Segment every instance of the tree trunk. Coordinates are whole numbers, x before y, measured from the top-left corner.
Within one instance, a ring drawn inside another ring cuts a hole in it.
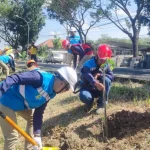
[[[132,44],[133,52],[133,57],[137,57],[138,55],[138,39],[135,35],[131,40],[132,40]]]
[[[84,43],[83,37],[81,32],[82,31],[78,30],[78,35],[79,33],[81,43]]]
[[[86,43],[86,35],[82,35],[84,36],[84,43]]]

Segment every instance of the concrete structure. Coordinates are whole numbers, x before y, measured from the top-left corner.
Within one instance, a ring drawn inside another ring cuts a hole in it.
[[[140,67],[143,68],[150,69],[150,47],[148,48],[138,50],[140,51],[140,52],[143,56],[143,58],[140,62]]]

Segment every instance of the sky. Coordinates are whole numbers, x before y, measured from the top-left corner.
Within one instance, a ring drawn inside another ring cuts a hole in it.
[[[105,19],[103,20],[101,20],[101,22],[95,25],[89,32],[87,38],[91,40],[96,40],[101,37],[101,36],[105,34],[113,38],[128,38],[128,36],[119,29],[113,24],[103,25],[109,23],[110,23],[110,21]],[[66,31],[62,24],[61,26],[60,23],[58,21],[54,20],[51,19],[51,20],[47,17],[45,26],[43,28],[40,32],[39,35],[39,37],[35,44],[37,45],[49,39],[53,39],[54,37],[54,35],[58,35],[61,39],[65,39],[67,35],[66,32]],[[142,27],[140,33],[140,38],[147,37],[148,37],[147,34],[148,32],[147,27]],[[129,9],[133,17],[135,14],[136,8],[133,2],[129,8]],[[118,11],[119,18],[123,18],[126,17],[126,16],[123,11],[119,10]],[[89,18],[86,18],[84,26],[85,31],[89,25]],[[3,41],[1,42],[0,43],[0,48],[2,48],[5,46]],[[106,2],[108,1],[104,0],[105,3],[108,3]],[[126,23],[122,22],[123,25]],[[132,1],[134,0],[130,0]],[[97,27],[98,26],[100,27]]]
[[[111,37],[114,38],[128,38],[128,36],[119,29],[113,24],[103,25],[109,23],[110,23],[110,21],[105,19],[103,19],[90,30],[88,34],[87,38],[91,40],[96,40],[102,36],[102,35],[106,34]],[[46,19],[46,24],[41,31],[39,35],[39,39],[36,42],[36,44],[40,44],[41,42],[45,41],[54,37],[53,35],[58,35],[61,39],[65,39],[67,35],[65,29],[58,21],[54,20],[52,20]],[[142,26],[140,33],[140,38],[147,37],[148,37],[147,32],[148,34],[148,30],[147,27]],[[131,6],[128,7],[129,10],[132,16],[134,16],[136,11],[136,6],[133,2],[133,0],[131,0]],[[121,9],[117,11],[119,18],[124,18],[128,16],[126,15]],[[85,30],[89,27],[88,26],[90,18],[87,17],[85,20],[84,28]],[[104,0],[104,5],[107,4],[108,1]],[[120,22],[124,25],[125,25],[125,22],[124,21]],[[100,27],[97,27],[98,26]]]
[[[47,18],[46,23],[46,24],[41,31],[39,35],[39,39],[36,42],[36,44],[38,44],[54,37],[55,34],[59,36],[61,39],[65,39],[67,35],[65,29],[62,25],[60,25],[58,21],[52,20],[48,20]],[[101,35],[107,34],[109,36],[115,38],[128,38],[128,36],[120,30],[114,25],[112,24],[108,24],[110,25],[100,27],[96,27],[90,30],[88,34],[88,39],[95,40],[96,40],[101,37]],[[148,32],[147,27],[143,27],[141,28],[140,37],[148,37],[147,34]],[[110,22],[105,20],[104,23],[100,23],[100,24],[104,24]],[[86,29],[86,24],[85,27]],[[95,26],[97,26],[96,24]]]

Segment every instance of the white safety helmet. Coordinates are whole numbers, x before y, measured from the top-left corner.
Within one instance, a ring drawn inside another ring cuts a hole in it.
[[[56,71],[69,83],[69,84],[72,91],[74,91],[74,87],[77,81],[77,74],[75,70],[73,68],[69,67],[62,67]]]
[[[70,29],[71,32],[76,32],[76,28],[72,27]]]
[[[8,54],[14,59],[15,57],[13,53]]]

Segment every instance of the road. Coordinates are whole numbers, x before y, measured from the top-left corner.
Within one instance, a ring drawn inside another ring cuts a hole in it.
[[[125,67],[118,67],[113,70],[115,71],[113,71],[116,78],[123,78],[127,79],[125,78],[135,79],[139,80],[150,81],[150,69],[137,69]],[[44,70],[47,71],[54,72],[59,68],[64,66],[68,66],[65,64],[54,64],[38,62],[39,67]],[[25,62],[20,61],[16,63],[19,65],[17,66],[21,66],[20,67],[25,69],[26,67],[26,66]]]

